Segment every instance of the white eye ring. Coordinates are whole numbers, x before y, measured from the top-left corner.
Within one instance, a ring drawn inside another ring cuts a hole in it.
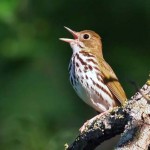
[[[82,38],[85,40],[89,40],[91,38],[90,34],[86,33],[82,35]]]

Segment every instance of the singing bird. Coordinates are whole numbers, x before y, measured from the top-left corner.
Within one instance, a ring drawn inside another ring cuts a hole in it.
[[[63,41],[69,43],[73,51],[69,66],[70,81],[74,89],[79,97],[86,103],[92,107],[97,111],[101,113],[111,109],[117,106],[123,105],[127,98],[125,93],[120,83],[119,82],[117,77],[112,69],[109,65],[105,60],[103,56],[102,49],[102,43],[101,38],[98,34],[93,31],[89,30],[79,31],[81,32],[76,32],[66,27],[65,28],[73,35],[74,39],[62,38],[59,39]]]

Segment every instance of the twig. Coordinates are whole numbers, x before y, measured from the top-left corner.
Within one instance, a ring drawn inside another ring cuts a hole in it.
[[[120,108],[116,108],[111,112],[104,115],[99,119],[93,120],[93,122],[88,126],[86,131],[85,132],[80,134],[75,140],[67,149],[68,150],[93,150],[99,145],[106,140],[111,138],[118,134],[123,133],[115,149],[116,150],[147,150],[150,143],[150,106],[147,99],[150,95],[150,85],[146,83],[127,103],[124,107]],[[147,96],[145,99],[145,95]]]

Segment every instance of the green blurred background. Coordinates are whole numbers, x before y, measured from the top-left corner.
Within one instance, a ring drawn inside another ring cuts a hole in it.
[[[61,37],[72,37],[63,27],[65,25],[76,31],[87,29],[93,30],[100,34],[103,40],[104,55],[106,60],[112,66],[120,80],[129,98],[135,92],[135,88],[128,82],[132,80],[142,86],[148,77],[150,60],[150,0],[128,0],[124,1],[116,0],[112,1],[106,0],[97,0],[93,1],[89,0],[39,0],[0,0],[0,90],[0,150],[59,150],[64,149],[64,144],[72,142],[78,134],[78,130],[85,121],[96,114],[94,110],[85,104],[77,97],[70,84],[68,78],[68,66],[72,51],[69,45],[58,40]],[[103,144],[103,149],[107,147],[114,143],[111,141],[104,146]],[[111,150],[110,146],[106,148]]]

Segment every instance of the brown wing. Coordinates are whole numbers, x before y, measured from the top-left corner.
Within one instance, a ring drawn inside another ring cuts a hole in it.
[[[121,104],[123,104],[127,98],[126,99],[126,95],[120,83],[119,82],[117,77],[110,66],[109,65],[104,59],[100,59],[99,63],[100,67],[101,70],[104,77],[104,80],[106,84],[112,92],[114,96],[118,99]]]

